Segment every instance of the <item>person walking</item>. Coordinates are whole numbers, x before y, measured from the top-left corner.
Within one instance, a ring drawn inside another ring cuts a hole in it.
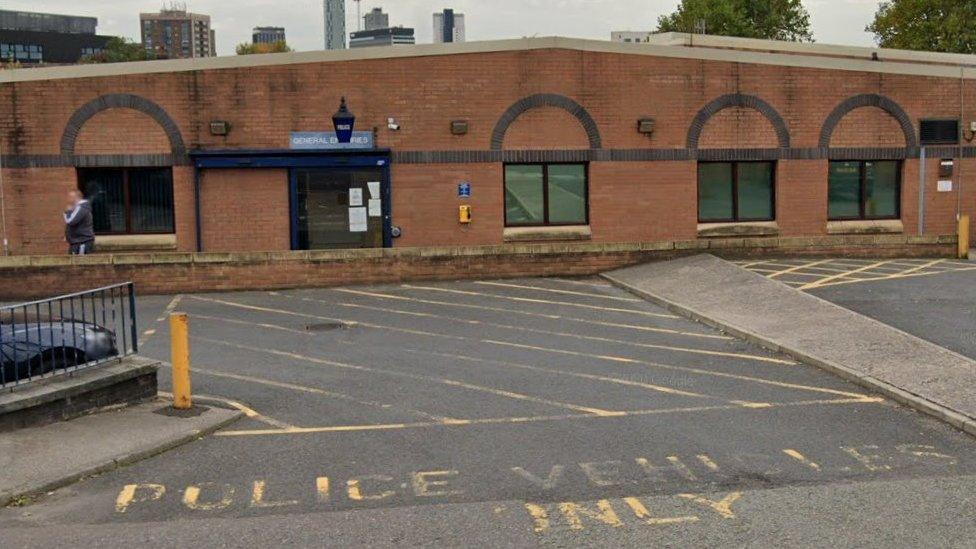
[[[69,246],[69,255],[86,255],[94,252],[94,236],[92,209],[89,201],[85,199],[80,191],[71,189],[68,193],[68,205],[64,213],[65,229],[65,238]]]

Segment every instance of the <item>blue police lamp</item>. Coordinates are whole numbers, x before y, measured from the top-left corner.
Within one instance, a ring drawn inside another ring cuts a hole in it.
[[[339,109],[332,117],[337,139],[339,143],[350,143],[352,138],[354,125],[355,121],[355,117],[351,111],[347,108],[345,97],[343,95]]]

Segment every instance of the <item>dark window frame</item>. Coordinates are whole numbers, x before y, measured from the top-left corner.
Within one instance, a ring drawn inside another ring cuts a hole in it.
[[[509,162],[503,164],[503,205],[504,227],[508,228],[535,227],[586,226],[590,225],[589,180],[589,162]],[[507,170],[508,166],[541,166],[543,170],[543,178],[542,182],[543,192],[543,223],[509,223],[507,214],[508,210],[507,197]],[[549,222],[549,166],[558,165],[583,166],[584,180],[584,222]]]
[[[123,185],[122,183],[125,224],[125,231],[99,231],[95,234],[110,235],[166,235],[175,234],[176,230],[175,195],[175,189],[173,183],[173,173],[171,167],[126,167],[122,168],[106,167],[86,167],[76,169],[77,174],[77,188],[87,200],[89,195],[83,184],[83,176],[84,172],[105,171],[118,171],[122,172]],[[170,189],[173,194],[173,207],[172,230],[150,231],[140,231],[136,232],[132,230],[132,214],[130,180],[130,172],[141,170],[169,170],[170,178]]]
[[[901,219],[902,207],[902,174],[904,165],[901,160],[891,160],[872,159],[868,160],[829,160],[828,165],[828,198],[827,209],[828,221],[851,221],[896,220]],[[895,212],[894,216],[866,216],[865,211],[867,186],[866,181],[867,163],[893,162],[897,165],[896,174],[896,189]],[[840,217],[830,217],[829,187],[830,163],[849,163],[855,162],[859,164],[859,202],[858,207],[859,215],[855,217],[850,216]]]
[[[776,199],[777,175],[778,162],[774,161],[698,161],[696,168],[696,207],[698,223],[704,224],[711,223],[734,223],[767,222],[776,221],[777,214]],[[730,164],[732,168],[732,218],[724,219],[712,219],[702,220],[701,211],[699,200],[700,176],[700,166],[704,164]],[[771,166],[770,197],[770,205],[771,217],[765,218],[743,218],[739,216],[738,207],[738,185],[739,175],[737,166],[741,164],[767,164]]]

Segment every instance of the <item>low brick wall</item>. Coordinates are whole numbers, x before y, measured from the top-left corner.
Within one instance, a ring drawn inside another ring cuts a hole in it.
[[[9,300],[45,297],[133,280],[139,293],[157,294],[213,291],[297,288],[396,282],[412,280],[435,280],[492,277],[589,275],[645,261],[704,252],[726,257],[749,257],[787,255],[821,255],[865,257],[951,256],[955,251],[956,236],[852,235],[845,236],[732,238],[669,242],[604,244],[582,243],[552,243],[480,247],[414,248],[287,252],[102,254],[84,257],[52,256],[22,256],[0,257],[0,299]]]

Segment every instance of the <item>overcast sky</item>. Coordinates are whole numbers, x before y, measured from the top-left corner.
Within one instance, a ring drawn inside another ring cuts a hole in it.
[[[655,27],[658,16],[672,11],[679,2],[673,0],[362,0],[363,13],[375,7],[382,7],[390,16],[391,24],[416,28],[418,43],[432,42],[432,14],[446,7],[465,14],[468,41],[533,36],[558,36],[609,39],[611,30],[650,30]],[[298,50],[320,49],[323,42],[323,0],[187,0],[190,11],[212,15],[219,55],[231,55],[236,44],[249,40],[253,26],[285,26],[289,45]],[[4,0],[2,8],[93,16],[99,19],[99,34],[120,35],[138,40],[138,12],[158,11],[164,0],[101,0],[82,2],[75,0]],[[814,35],[817,42],[873,46],[873,37],[862,29],[871,21],[879,0],[803,0],[811,14]],[[347,30],[356,30],[356,10],[354,0],[347,0]]]

